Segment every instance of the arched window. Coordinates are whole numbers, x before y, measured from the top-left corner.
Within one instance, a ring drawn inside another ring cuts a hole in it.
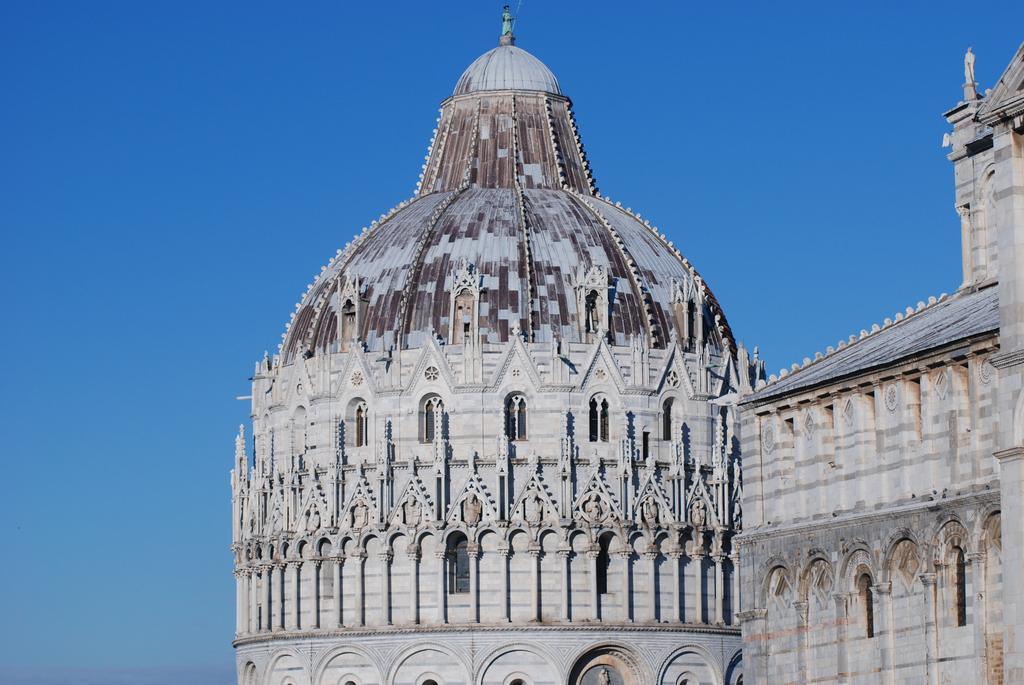
[[[599,549],[596,561],[596,574],[597,590],[598,594],[608,594],[608,571],[610,563],[609,550],[609,536],[604,536],[599,541]]]
[[[295,456],[300,456],[304,454],[306,450],[306,410],[302,407],[298,407],[295,412],[292,419],[292,454]]]
[[[361,402],[355,407],[354,418],[354,447],[365,447],[368,443],[368,409],[365,402]]]
[[[444,410],[443,403],[440,397],[436,395],[430,395],[421,400],[420,415],[420,441],[423,443],[432,443],[437,437],[441,437]]]
[[[609,404],[606,398],[602,396],[596,396],[590,399],[589,410],[590,427],[589,438],[591,442],[609,442]]]
[[[599,318],[597,310],[599,295],[596,290],[590,290],[585,296],[585,332],[589,334],[596,333],[600,327]]]
[[[464,535],[454,535],[449,539],[447,556],[449,561],[448,576],[449,593],[454,594],[468,593],[470,589],[470,576],[468,546],[468,541]]]
[[[967,599],[966,576],[966,564],[964,552],[961,548],[953,548],[952,569],[953,607],[956,627],[967,626]]]
[[[472,292],[464,291],[455,297],[453,308],[453,319],[451,323],[451,340],[452,344],[462,344],[471,338],[472,332],[472,322],[474,306],[474,296]]]
[[[341,338],[340,343],[342,351],[348,351],[351,342],[355,339],[357,334],[356,327],[356,304],[351,300],[346,300],[342,306],[341,315]]]
[[[520,394],[515,394],[508,397],[505,408],[506,428],[506,435],[510,441],[523,440],[527,440],[527,407],[526,398]]]
[[[872,584],[872,580],[869,574],[865,573],[859,576],[857,583],[858,592],[865,631],[865,637],[869,638],[873,638],[875,633],[874,628],[874,614]]]
[[[669,398],[664,401],[662,409],[662,440],[669,441],[673,440],[672,413],[674,401],[673,398]]]

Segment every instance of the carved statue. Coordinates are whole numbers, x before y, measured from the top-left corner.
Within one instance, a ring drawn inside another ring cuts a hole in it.
[[[524,500],[524,517],[527,522],[533,525],[539,524],[542,520],[544,516],[544,503],[535,490]]]
[[[611,681],[609,673],[607,668],[602,667],[598,675],[598,685],[610,685]]]
[[[975,56],[971,47],[969,47],[964,57],[965,85],[973,85],[975,82]]]
[[[652,529],[659,527],[659,519],[660,509],[654,497],[648,497],[644,502],[642,506],[642,519],[645,525]]]
[[[421,509],[420,504],[414,495],[411,492],[403,506],[403,514],[405,526],[414,527],[419,524],[421,517]]]
[[[605,510],[604,505],[598,493],[594,492],[585,501],[582,507],[583,518],[593,525],[601,522],[606,518],[607,514]]]
[[[706,508],[703,500],[698,497],[691,503],[690,518],[692,525],[696,528],[701,528],[707,523]]]
[[[353,508],[352,515],[352,528],[359,529],[366,527],[369,522],[369,511],[364,501],[360,498]]]
[[[312,533],[320,529],[321,525],[321,518],[318,510],[312,509],[307,515],[306,528],[308,532]]]
[[[474,526],[480,523],[483,509],[482,504],[474,493],[469,493],[463,504],[463,521],[470,526]]]

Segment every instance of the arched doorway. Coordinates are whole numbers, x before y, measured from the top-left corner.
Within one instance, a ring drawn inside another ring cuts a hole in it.
[[[593,650],[578,659],[571,672],[569,681],[570,685],[642,685],[643,681],[640,668],[635,657],[624,649],[617,647],[605,647]]]

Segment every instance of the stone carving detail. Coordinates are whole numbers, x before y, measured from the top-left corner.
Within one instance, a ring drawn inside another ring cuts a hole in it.
[[[986,357],[981,364],[979,370],[979,379],[984,384],[989,384],[995,375],[995,370],[991,362],[990,358]]]
[[[809,439],[813,436],[815,429],[815,423],[812,411],[808,410],[803,412],[803,418],[802,423],[804,435]]]
[[[887,386],[884,391],[884,402],[887,409],[891,414],[896,411],[898,405],[899,393],[896,383],[892,383]]]
[[[582,515],[585,520],[593,525],[599,524],[608,519],[609,512],[602,499],[598,493],[592,492],[584,501],[581,507]]]
[[[842,412],[844,422],[847,427],[851,427],[854,425],[855,415],[855,406],[852,398],[848,398],[844,404]]]
[[[932,377],[932,386],[935,391],[937,396],[941,399],[945,399],[948,391],[949,383],[949,370],[944,368],[935,372]]]
[[[439,376],[439,371],[437,367],[432,365],[426,368],[424,372],[424,378],[428,381],[432,382],[438,380]]]
[[[482,519],[483,507],[480,501],[474,493],[470,492],[467,496],[463,503],[463,520],[467,525],[472,526],[478,525]]]
[[[419,525],[422,515],[422,508],[420,503],[416,498],[414,494],[410,493],[403,505],[403,521],[404,525],[413,528]]]
[[[366,527],[369,523],[369,508],[364,499],[360,498],[355,503],[352,509],[350,525],[354,529],[358,530]]]
[[[363,383],[363,376],[360,371],[356,371],[352,374],[350,382],[353,387],[360,387]]]
[[[703,528],[707,522],[707,517],[706,506],[703,500],[697,497],[691,504],[690,511],[690,521],[694,528]]]
[[[773,425],[770,423],[766,423],[762,430],[762,444],[766,453],[771,453],[774,449],[776,443],[775,440],[775,434]]]

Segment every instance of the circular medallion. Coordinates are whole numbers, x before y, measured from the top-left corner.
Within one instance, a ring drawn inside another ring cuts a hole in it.
[[[894,383],[887,386],[884,392],[884,399],[886,408],[891,412],[895,412],[898,404],[898,390],[897,385]]]
[[[430,366],[425,370],[424,375],[425,379],[429,381],[434,381],[438,380],[439,376],[439,369],[435,366]]]

